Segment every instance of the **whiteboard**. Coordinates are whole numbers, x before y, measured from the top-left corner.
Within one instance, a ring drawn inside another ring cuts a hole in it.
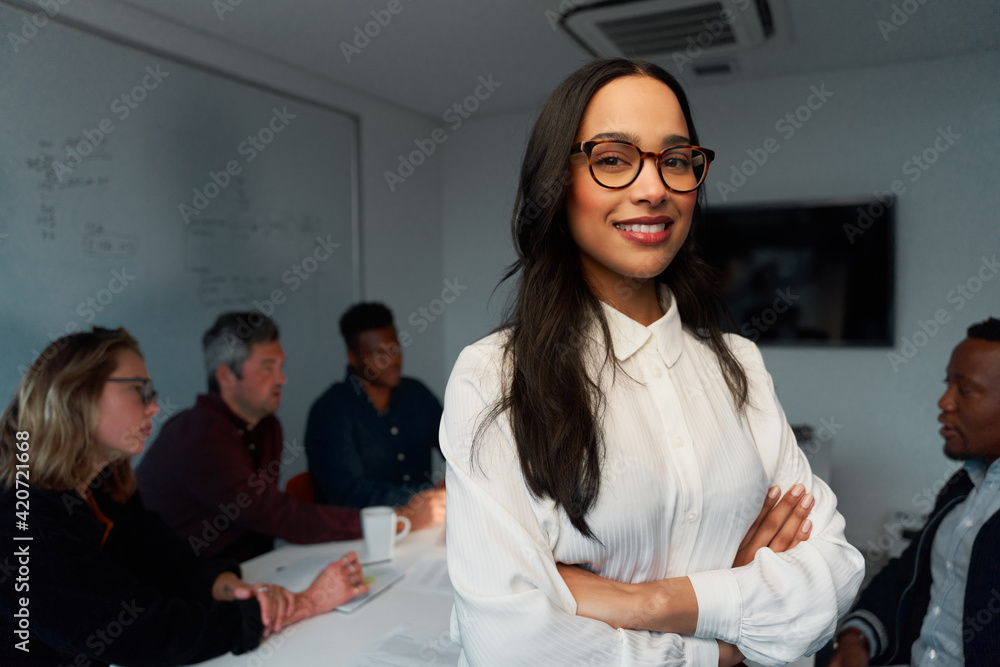
[[[354,117],[294,96],[256,86],[50,20],[31,31],[32,14],[0,5],[0,236],[0,400],[7,403],[25,369],[51,339],[96,325],[127,328],[139,341],[162,401],[156,427],[207,389],[199,340],[220,312],[259,309],[279,324],[289,380],[280,412],[287,440],[301,440],[309,404],[335,379],[329,376],[331,350],[339,350],[338,317],[360,294],[357,176],[357,123]],[[287,461],[293,471],[306,468],[303,459]]]

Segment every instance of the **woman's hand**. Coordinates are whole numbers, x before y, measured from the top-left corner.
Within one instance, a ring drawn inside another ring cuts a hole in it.
[[[790,549],[808,538],[812,527],[811,521],[807,518],[814,504],[815,500],[812,494],[805,493],[805,487],[801,484],[795,484],[779,502],[780,488],[776,486],[770,488],[760,513],[741,542],[732,567],[738,567],[752,562],[756,553],[760,548],[768,547],[777,554]]]
[[[264,627],[263,637],[267,637],[293,622],[289,620],[296,611],[296,595],[283,587],[272,584],[250,584],[240,579],[233,572],[224,572],[217,577],[213,585],[212,594],[213,598],[222,601],[245,600],[256,597],[260,606],[262,623]]]
[[[264,626],[263,638],[269,637],[272,633],[280,632],[282,628],[293,623],[294,614],[297,604],[297,596],[283,587],[273,584],[256,584],[253,589],[253,594],[257,599],[260,605],[262,622]]]
[[[211,593],[213,599],[223,601],[231,601],[237,599],[247,599],[248,595],[242,594],[242,597],[236,598],[236,590],[248,589],[252,591],[252,585],[243,581],[232,572],[222,572],[214,581]]]

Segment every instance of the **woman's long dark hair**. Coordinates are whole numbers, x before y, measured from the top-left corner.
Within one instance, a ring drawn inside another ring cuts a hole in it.
[[[585,518],[595,502],[600,488],[603,439],[600,421],[605,399],[595,379],[588,375],[584,362],[586,332],[595,321],[602,331],[605,345],[605,363],[615,364],[609,327],[599,301],[584,278],[577,247],[570,235],[564,207],[566,186],[569,181],[568,154],[583,115],[593,95],[610,81],[627,76],[648,76],[663,82],[676,94],[694,144],[699,144],[686,95],[676,80],[661,68],[649,63],[617,59],[593,61],[562,82],[547,100],[533,128],[522,166],[512,225],[517,257],[500,282],[521,274],[501,329],[510,329],[504,357],[505,384],[501,396],[477,431],[477,436],[502,413],[507,411],[527,487],[538,497],[549,497],[566,512],[574,527],[585,536],[596,539]],[[691,233],[668,267],[657,279],[670,286],[684,324],[713,349],[738,411],[744,409],[747,401],[747,380],[743,369],[724,342],[718,316],[726,311],[711,266],[695,254],[694,228],[700,216],[702,192],[695,210]]]

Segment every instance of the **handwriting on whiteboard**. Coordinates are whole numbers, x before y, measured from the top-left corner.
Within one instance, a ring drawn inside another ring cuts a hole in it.
[[[138,253],[141,239],[136,235],[122,233],[99,231],[101,232],[88,232],[83,235],[83,255],[94,257],[115,258],[131,257]]]

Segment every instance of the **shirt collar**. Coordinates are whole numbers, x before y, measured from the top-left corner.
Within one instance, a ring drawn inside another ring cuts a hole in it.
[[[602,306],[609,326],[615,356],[618,361],[625,361],[646,344],[651,337],[655,340],[657,350],[666,365],[670,368],[681,355],[683,334],[682,325],[676,303],[669,288],[663,284],[658,284],[659,303],[666,314],[647,327],[640,324],[602,301]],[[592,333],[600,336],[599,330]]]
[[[351,389],[358,401],[371,406],[375,409],[367,393],[362,386],[361,381],[348,363],[346,369],[345,382]],[[391,390],[390,394],[390,398],[386,413],[392,410],[401,393],[403,393],[404,379],[401,375],[400,384]]]
[[[243,432],[250,430],[249,423],[232,411],[222,398],[220,394],[213,393],[203,394],[197,397],[197,402],[202,403],[219,412],[240,431]]]
[[[977,488],[981,487],[987,478],[991,478],[996,479],[1000,474],[1000,459],[998,459],[988,466],[985,461],[979,459],[975,459],[964,462],[963,466],[967,473],[970,479]]]

